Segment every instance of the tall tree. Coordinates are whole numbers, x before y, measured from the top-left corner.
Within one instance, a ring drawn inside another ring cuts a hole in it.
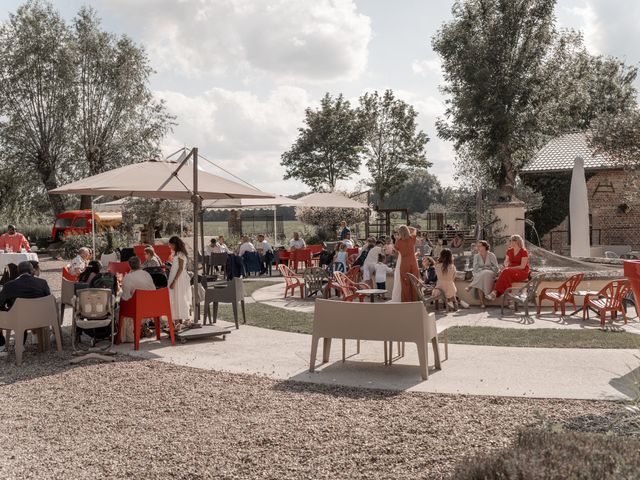
[[[30,175],[21,177],[30,181],[21,187],[22,193],[13,189],[3,189],[3,202],[12,202],[11,193],[45,196],[46,191],[57,187],[60,177],[64,175],[70,146],[70,136],[76,109],[75,78],[70,32],[64,21],[51,5],[34,0],[24,4],[0,26],[0,145],[2,149],[0,156],[0,165],[4,171],[29,171]],[[55,195],[49,197],[53,210],[58,213],[65,209],[63,198]]]
[[[527,160],[539,145],[542,132],[538,106],[542,103],[547,92],[544,86],[544,60],[554,34],[554,0],[468,0],[455,2],[452,11],[454,19],[439,30],[432,40],[434,50],[440,55],[446,83],[441,89],[449,96],[444,119],[436,123],[440,137],[453,141],[457,150],[465,147],[473,149],[475,161],[482,166],[483,175],[499,186],[515,185],[518,168]]]
[[[556,32],[554,12],[555,0],[465,0],[455,2],[452,12],[454,19],[442,27],[432,40],[434,50],[441,55],[445,79],[442,89],[449,97],[444,119],[439,119],[437,126],[440,137],[453,141],[458,155],[457,168],[460,176],[473,176],[496,187],[515,186],[517,174],[549,137],[572,131],[588,129],[598,116],[633,109],[636,105],[634,82],[638,71],[615,58],[589,55],[579,32]]]
[[[359,100],[360,105],[358,112],[364,129],[363,156],[371,177],[368,186],[372,188],[382,207],[390,196],[397,192],[408,179],[410,175],[418,170],[425,170],[432,164],[426,159],[425,147],[429,139],[425,133],[417,129],[416,119],[418,114],[412,106],[401,100],[395,98],[392,90],[386,90],[382,96],[377,92],[364,94]]]
[[[92,8],[82,7],[74,21],[73,36],[75,47],[75,61],[78,77],[78,107],[76,153],[83,158],[81,173],[85,175],[94,175],[113,168],[154,156],[158,153],[160,141],[170,128],[173,117],[168,114],[163,103],[155,100],[149,88],[149,76],[153,73],[144,49],[134,43],[126,36],[119,37],[101,29],[101,22]],[[90,208],[90,197],[83,197],[81,208]]]
[[[357,118],[356,110],[352,109],[349,101],[345,100],[341,94],[334,99],[328,92],[321,101],[320,109],[307,108],[305,112],[305,127],[300,128],[298,138],[289,150],[282,155],[281,164],[285,169],[285,179],[294,178],[303,182],[314,191],[334,191],[337,181],[349,178],[358,171],[361,161],[359,155],[362,149],[363,129]]]

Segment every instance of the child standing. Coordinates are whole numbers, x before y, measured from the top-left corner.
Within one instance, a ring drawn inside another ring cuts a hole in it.
[[[347,246],[346,244],[341,242],[338,247],[338,251],[335,258],[335,263],[341,263],[343,267],[342,271],[346,272],[347,270],[347,260],[348,256],[347,251]]]
[[[435,284],[438,278],[436,273],[435,264],[435,260],[431,256],[427,256],[423,258],[424,275],[424,279],[425,283],[430,284]]]
[[[375,276],[376,288],[379,289],[386,290],[386,279],[388,274],[392,274],[393,270],[385,264],[385,254],[379,254],[377,263],[375,265]]]

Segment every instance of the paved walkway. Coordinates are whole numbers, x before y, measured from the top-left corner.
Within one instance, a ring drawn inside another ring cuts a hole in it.
[[[422,381],[419,374],[417,352],[414,345],[406,344],[406,355],[389,366],[383,365],[383,346],[381,342],[362,342],[362,352],[356,356],[356,341],[347,341],[347,361],[343,363],[341,357],[341,342],[334,339],[329,364],[320,365],[321,357],[316,360],[316,373],[308,373],[311,339],[309,335],[284,332],[243,325],[223,339],[201,340],[171,347],[167,341],[146,340],[136,353],[131,344],[121,345],[120,351],[134,356],[203,369],[264,375],[276,379],[407,391],[508,396],[611,400],[630,399],[636,394],[632,383],[640,378],[640,368],[636,350],[606,349],[560,349],[449,345],[449,360],[442,362],[442,371],[433,369],[433,352],[430,347],[430,373],[428,381]],[[470,309],[438,320],[439,324],[490,325],[511,328],[583,328],[579,321],[560,326],[551,316],[535,319],[533,324],[527,324],[510,317],[500,320],[494,310],[482,311]],[[283,306],[281,285],[261,289],[254,292],[254,299],[276,306]],[[286,307],[312,312],[312,302],[287,299]],[[272,297],[277,292],[281,303]]]

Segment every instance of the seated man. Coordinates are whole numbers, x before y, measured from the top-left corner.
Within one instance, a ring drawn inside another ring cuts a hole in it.
[[[45,280],[34,276],[34,267],[29,261],[19,262],[18,269],[19,277],[6,283],[0,293],[0,311],[9,311],[17,298],[39,298],[51,295],[50,288]],[[0,329],[0,353],[5,352],[6,348],[5,339]],[[26,332],[23,340],[26,341]]]
[[[16,232],[16,227],[10,224],[7,228],[7,232],[0,236],[0,249],[7,251],[19,253],[23,247],[28,253],[30,251],[30,247],[29,243],[23,234]]]
[[[251,243],[249,237],[245,235],[246,236],[243,236],[241,240],[241,244],[239,247],[238,252],[238,256],[242,257],[244,253],[249,252],[255,252],[256,250],[255,246]]]
[[[352,239],[351,238],[351,234],[352,233],[348,232],[345,234],[345,238],[341,241],[348,247],[346,248],[350,249],[354,248],[355,245]]]
[[[293,237],[290,241],[290,250],[295,250],[302,249],[306,247],[306,243],[305,242],[300,236],[298,232],[293,232]]]
[[[270,265],[273,260],[274,256],[273,249],[270,243],[266,239],[264,234],[259,234],[257,238],[258,240],[256,247],[259,254],[261,258],[261,270],[260,274],[267,273],[268,269],[268,265]]]
[[[129,258],[128,262],[131,270],[124,278],[122,282],[122,289],[121,300],[125,301],[130,300],[137,289],[144,290],[157,290],[151,276],[147,271],[141,269],[141,260],[136,256],[133,257]]]
[[[68,266],[69,273],[74,276],[77,276],[85,270],[91,257],[91,252],[89,248],[83,247],[80,248],[76,257],[74,257]]]

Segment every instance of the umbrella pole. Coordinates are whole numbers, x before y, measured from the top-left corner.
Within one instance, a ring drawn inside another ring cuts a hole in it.
[[[94,202],[94,198],[95,197],[91,196],[91,210],[92,216],[91,214],[92,224],[92,255],[94,261],[96,258],[96,236],[95,219]]]
[[[203,275],[205,274],[205,262],[204,251],[205,253],[204,246],[205,245],[204,238],[204,212],[201,207],[199,211],[200,231],[200,246],[202,267]]]
[[[274,235],[273,241],[273,245],[275,246],[277,242],[277,207],[278,206],[274,205],[274,231],[273,235]]]
[[[193,192],[192,196],[193,210],[193,241],[194,259],[193,263],[194,267],[193,303],[194,322],[198,323],[200,319],[200,302],[198,290],[198,225],[198,216],[201,209],[200,205],[198,189],[198,147],[192,147],[193,161]]]

